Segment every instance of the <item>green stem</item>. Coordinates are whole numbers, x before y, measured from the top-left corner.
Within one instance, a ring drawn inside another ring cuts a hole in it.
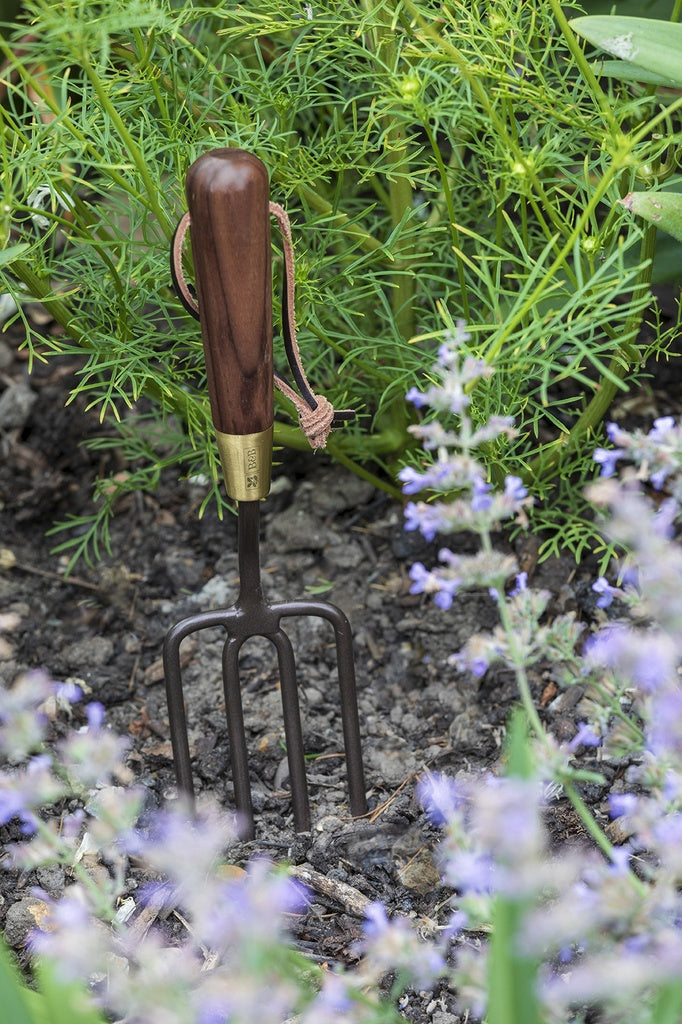
[[[550,0],[550,5],[556,21],[564,37],[567,46],[576,64],[589,87],[592,95],[596,101],[602,114],[614,137],[621,134],[620,126],[613,112],[611,101],[602,89],[594,73],[563,12],[560,0]]]
[[[506,637],[509,653],[509,660],[514,671],[520,698],[530,726],[537,737],[550,753],[554,753],[554,747],[544,728],[533,699],[522,653],[519,648],[516,632],[512,623],[503,590],[499,588],[498,610],[501,624]],[[601,851],[612,861],[614,848],[582,799],[569,775],[563,773],[559,780],[562,784],[567,797],[590,836]],[[484,551],[493,551],[491,539],[489,533],[482,533],[481,542]],[[629,876],[632,883],[639,892],[643,893],[647,887],[631,872]]]
[[[81,65],[92,86],[95,93],[103,109],[114,125],[129,155],[139,174],[147,196],[147,202],[150,209],[155,215],[161,229],[168,240],[172,237],[174,228],[159,201],[159,193],[158,188],[151,175],[143,154],[135,142],[131,134],[110,98],[109,94],[100,78],[86,56],[81,55]]]
[[[439,172],[445,201],[448,213],[450,231],[457,262],[457,268],[462,307],[462,315],[467,322],[469,318],[469,301],[463,262],[460,254],[461,250],[461,244],[454,204],[448,173],[439,146],[429,122],[425,116],[421,122],[430,144]]]

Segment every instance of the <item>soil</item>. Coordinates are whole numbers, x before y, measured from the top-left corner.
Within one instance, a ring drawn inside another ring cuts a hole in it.
[[[308,769],[312,830],[297,835],[293,827],[277,669],[273,650],[265,639],[250,640],[242,655],[241,676],[257,835],[237,853],[243,860],[260,851],[322,874],[329,884],[294,927],[293,942],[315,961],[352,964],[361,927],[362,898],[383,900],[389,909],[436,924],[446,918],[448,892],[441,887],[431,854],[438,837],[414,799],[415,781],[425,768],[450,774],[496,770],[508,714],[517,694],[510,673],[495,669],[479,680],[458,674],[447,660],[472,633],[495,624],[495,606],[486,593],[466,594],[448,613],[408,591],[411,562],[435,563],[438,546],[404,531],[400,506],[320,455],[285,455],[275,470],[273,494],[263,505],[261,547],[264,588],[270,600],[316,597],[334,602],[348,614],[353,628],[369,814],[354,821],[348,809],[333,633],[322,619],[300,618],[286,622],[296,658]],[[18,334],[12,330],[0,340],[0,547],[11,551],[15,565],[0,572],[0,612],[15,612],[15,624],[0,646],[0,682],[8,687],[24,669],[42,667],[57,679],[76,678],[90,699],[103,702],[111,728],[131,738],[130,765],[156,805],[175,799],[176,793],[161,657],[162,639],[171,625],[188,614],[231,604],[237,596],[236,518],[220,521],[211,509],[199,519],[203,484],[164,473],[157,491],[128,499],[118,507],[111,528],[111,550],[95,568],[80,563],[69,578],[47,532],[56,521],[90,512],[92,479],[112,467],[81,443],[107,429],[77,401],[65,406],[78,364],[74,359],[53,359],[29,372]],[[227,730],[220,678],[221,635],[209,629],[185,648],[184,680],[195,786],[232,806]],[[553,611],[575,608],[588,627],[595,621],[594,564],[576,565],[570,556],[537,564],[532,538],[516,551],[533,584],[551,590]],[[534,694],[548,725],[561,740],[576,734],[575,693],[561,693],[542,667],[532,675]],[[405,1018],[416,1023],[459,1024],[453,992],[407,992],[400,1005]],[[15,948],[26,938],[10,909],[37,883],[34,875],[0,874],[0,923]],[[554,836],[580,840],[582,827],[560,797],[550,807]],[[584,793],[598,817],[605,821],[606,786]],[[451,538],[451,547],[466,548],[472,540],[465,535]],[[655,415],[659,399],[651,388],[644,394]],[[595,752],[584,750],[582,761],[589,768]],[[64,872],[52,883],[57,890],[65,884]]]

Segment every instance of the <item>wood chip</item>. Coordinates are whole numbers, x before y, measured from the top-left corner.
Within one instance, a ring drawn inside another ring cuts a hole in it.
[[[291,875],[316,892],[336,901],[349,915],[362,919],[366,916],[366,910],[372,901],[357,889],[349,884],[332,879],[306,865],[304,866],[293,866],[288,870]]]
[[[145,686],[151,686],[163,682],[164,678],[163,659],[159,658],[148,666],[143,675],[143,682]],[[183,670],[190,662],[196,649],[197,642],[196,637],[190,636],[182,644],[180,650],[180,666]]]

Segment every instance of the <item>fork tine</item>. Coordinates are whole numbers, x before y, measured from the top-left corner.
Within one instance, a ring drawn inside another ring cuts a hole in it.
[[[289,771],[294,824],[297,832],[308,831],[310,827],[310,813],[305,765],[304,746],[302,732],[293,648],[288,636],[279,628],[270,638],[277,651],[280,677],[282,705]]]

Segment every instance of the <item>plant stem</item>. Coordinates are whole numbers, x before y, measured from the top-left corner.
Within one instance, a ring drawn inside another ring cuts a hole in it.
[[[81,55],[81,65],[90,82],[97,97],[107,115],[115,126],[124,145],[137,170],[145,189],[148,206],[155,216],[161,229],[168,240],[172,237],[174,228],[159,201],[159,194],[157,186],[151,175],[143,154],[137,145],[110,97],[100,78],[86,56]]]

